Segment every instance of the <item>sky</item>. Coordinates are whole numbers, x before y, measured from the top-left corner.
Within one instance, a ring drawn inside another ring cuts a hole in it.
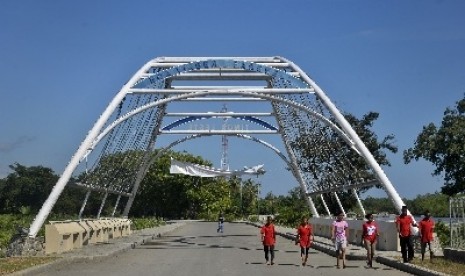
[[[126,81],[144,64],[154,58],[164,56],[223,56],[227,57],[256,56],[281,56],[291,60],[305,71],[324,91],[340,110],[360,117],[371,110],[380,113],[372,129],[381,138],[392,133],[400,152],[387,155],[393,166],[383,168],[401,197],[410,199],[422,194],[440,191],[443,179],[430,175],[435,167],[424,161],[403,164],[402,151],[411,147],[424,126],[430,123],[439,124],[447,107],[452,107],[465,95],[465,1],[457,0],[365,1],[337,0],[317,1],[301,0],[279,1],[274,0],[262,1],[239,0],[231,1],[178,1],[174,0],[144,1],[64,1],[6,0],[0,3],[0,179],[11,173],[9,165],[17,163],[28,166],[46,166],[61,174],[79,145],[104,109]],[[297,185],[276,154],[259,145],[237,140],[229,140],[230,169],[240,169],[244,166],[264,164],[267,173],[257,179],[262,185],[262,193],[284,194]],[[205,138],[180,145],[173,150],[186,150],[211,161],[219,167],[221,156],[221,139]],[[363,196],[385,197],[384,191],[373,189]]]

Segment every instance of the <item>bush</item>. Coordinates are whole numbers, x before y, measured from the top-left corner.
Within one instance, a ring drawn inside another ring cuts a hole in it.
[[[21,226],[24,227],[29,227],[34,217],[25,215],[19,215],[5,214],[0,216],[0,248],[6,248],[11,238],[16,232],[17,227]]]
[[[448,226],[443,222],[437,222],[435,226],[435,231],[439,239],[440,243],[443,248],[449,246],[450,244],[450,230]]]
[[[162,225],[164,225],[164,221],[158,220],[157,218],[151,217],[153,218],[133,218],[131,219],[132,223],[132,227],[130,227],[134,230],[139,230],[143,229],[156,227]]]
[[[258,215],[249,215],[248,218],[249,221],[252,222],[259,222],[259,218]]]

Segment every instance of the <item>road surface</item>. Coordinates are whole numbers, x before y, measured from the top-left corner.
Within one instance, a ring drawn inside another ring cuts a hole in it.
[[[260,241],[258,228],[240,223],[225,223],[225,230],[223,234],[216,232],[216,223],[208,222],[188,222],[185,226],[175,230],[167,235],[150,241],[138,246],[134,249],[123,252],[103,260],[72,263],[65,266],[57,267],[52,266],[44,272],[36,274],[41,276],[60,275],[72,276],[95,275],[185,275],[193,276],[200,275],[208,276],[215,275],[225,276],[230,275],[238,275],[242,276],[255,275],[279,276],[303,274],[312,275],[355,275],[359,276],[386,275],[392,276],[408,274],[374,262],[374,268],[367,268],[365,261],[347,260],[347,269],[337,269],[335,258],[314,250],[310,251],[309,261],[306,267],[302,267],[300,263],[300,249],[289,240],[278,236],[275,261],[273,266],[265,264],[264,256]]]

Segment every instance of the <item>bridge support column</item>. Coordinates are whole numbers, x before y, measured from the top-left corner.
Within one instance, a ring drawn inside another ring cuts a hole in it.
[[[102,202],[99,209],[97,216],[97,219],[100,219],[101,213],[106,202],[106,201],[108,194],[109,193],[105,193],[104,198],[103,196]]]
[[[334,192],[334,195],[339,207],[341,212],[342,212],[345,217],[346,215],[346,213],[338,196],[336,192]],[[336,215],[338,215],[337,213]]]
[[[114,208],[111,216],[114,217],[118,206],[119,204],[120,198],[121,200],[121,195],[118,195],[115,205],[115,206]]]
[[[78,217],[80,220],[82,217],[82,215],[86,205],[91,192],[89,189],[86,194],[85,198],[81,207]]]
[[[320,194],[320,198],[322,202],[324,207],[327,214],[327,216],[331,217],[331,214],[326,202],[325,202],[324,198],[322,194]]]
[[[366,213],[362,203],[359,197],[356,189],[354,188],[353,187],[352,192],[356,198],[360,209],[361,209],[363,217],[365,217]]]

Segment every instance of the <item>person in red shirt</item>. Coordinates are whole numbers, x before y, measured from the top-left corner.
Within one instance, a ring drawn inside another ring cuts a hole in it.
[[[273,265],[274,263],[274,248],[276,241],[276,237],[275,230],[274,226],[272,222],[272,217],[268,215],[266,223],[261,229],[260,232],[261,236],[261,240],[263,244],[264,248],[266,264],[268,265],[269,264]],[[270,254],[271,260],[269,257]]]
[[[377,239],[379,235],[378,230],[378,226],[376,222],[374,222],[374,219],[372,214],[368,214],[364,217],[368,220],[363,224],[362,229],[362,245],[364,245],[367,251],[367,263],[369,267],[372,267],[372,262],[375,252]]]
[[[407,206],[402,206],[401,210],[401,214],[396,218],[396,224],[397,232],[399,233],[399,237],[402,256],[404,263],[407,263],[414,259],[413,239],[411,231],[411,226],[417,226],[412,216],[408,214]]]
[[[435,223],[434,222],[429,211],[427,210],[424,215],[424,217],[419,223],[419,231],[421,239],[421,247],[422,261],[424,260],[425,250],[426,250],[426,246],[428,246],[430,254],[430,260],[432,263],[433,256],[433,252],[431,248],[431,241],[433,241],[433,235]]]
[[[300,245],[301,250],[302,266],[306,265],[308,259],[309,249],[311,245],[314,238],[313,233],[312,226],[313,225],[309,224],[308,218],[304,217],[303,216],[301,223],[298,227],[297,230],[297,234],[295,243]]]

